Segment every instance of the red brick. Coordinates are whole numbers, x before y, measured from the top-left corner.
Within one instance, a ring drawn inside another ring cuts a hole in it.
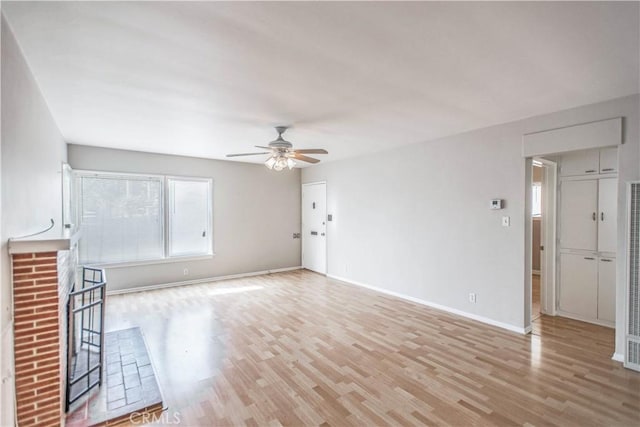
[[[56,331],[51,331],[53,332],[39,333],[35,336],[35,340],[37,341],[38,345],[41,345],[50,342],[55,342],[51,340],[53,339],[57,339],[59,335],[60,334]]]
[[[39,415],[37,418],[38,423],[38,427],[60,427],[61,423],[60,416],[62,415],[59,413],[54,413],[52,414],[47,414]]]
[[[32,294],[36,296],[36,298],[40,297],[49,298],[56,298],[56,301],[58,296],[57,289],[55,285],[46,286],[42,287],[37,287],[34,285],[27,287],[18,287],[14,288],[14,295],[19,296],[27,295]]]
[[[55,264],[53,265],[45,265],[35,266],[34,268],[35,272],[49,272],[53,271],[57,273],[57,265]]]
[[[54,320],[57,324],[58,320],[59,314],[56,309],[56,311],[51,311],[43,312],[35,314],[28,315],[26,314],[18,316],[15,317],[16,324],[20,324],[24,322],[29,322],[36,321],[39,323],[46,320]]]
[[[29,259],[34,258],[34,253],[26,253],[22,254],[13,254],[12,256],[13,260],[18,260]]]
[[[62,310],[59,309],[59,304],[49,304],[45,305],[39,305],[35,307],[34,308],[35,312],[38,313],[45,312],[51,310],[58,312],[58,314],[60,314]]]
[[[16,401],[22,401],[22,399],[27,399],[32,397],[36,395],[36,391],[33,387],[28,389],[24,389],[20,392],[16,392],[17,397]]]
[[[16,383],[16,391],[18,394],[24,391],[35,391],[37,388],[42,387],[50,386],[52,385],[58,388],[60,387],[60,381],[59,376],[56,375],[55,377],[44,380],[40,380],[36,381],[35,377],[25,378],[20,384]]]
[[[57,324],[52,325],[48,325],[43,327],[36,327],[34,326],[30,327],[26,327],[18,329],[18,326],[22,326],[17,324],[14,328],[14,335],[19,338],[28,335],[33,335],[42,332],[49,332],[58,330]],[[29,325],[28,323],[23,325]]]
[[[29,419],[33,417],[43,417],[50,414],[60,414],[61,412],[58,404],[54,402],[42,407],[38,406],[38,408],[30,411],[22,410],[18,409],[18,414],[19,424],[20,426],[24,425],[19,421],[22,419]]]
[[[41,305],[53,303],[58,303],[60,299],[56,296],[53,296],[49,294],[51,293],[46,292],[48,293],[39,293],[35,295],[36,300],[39,306],[40,305]]]
[[[35,257],[38,258],[52,258],[50,257],[57,259],[57,252],[53,251],[54,252],[45,252],[35,253]]]
[[[27,376],[36,376],[39,378],[50,373],[57,375],[59,374],[60,366],[59,361],[49,361],[47,362],[40,362],[37,368],[33,369],[29,369],[21,370],[20,367],[16,366],[16,375]],[[40,363],[45,364],[41,366]]]
[[[28,295],[14,295],[14,307],[25,307],[33,305],[35,299],[35,295],[31,294],[26,294]]]
[[[54,384],[46,386],[41,386],[39,383],[37,387],[37,392],[38,396],[47,394],[47,393],[55,391],[55,392],[59,394],[60,392],[60,384]]]
[[[14,276],[17,275],[21,274],[30,273],[34,271],[33,267],[29,266],[27,267],[21,267],[17,268],[15,267],[13,268],[13,272]]]
[[[34,279],[55,278],[57,281],[57,273],[55,272],[47,272],[45,273],[35,273],[18,275],[14,275],[14,281],[15,283],[19,283],[21,281]]]
[[[36,313],[36,309],[37,308],[32,305],[23,305],[19,308],[14,308],[14,317],[18,317],[19,316],[32,314]]]
[[[54,259],[38,259],[18,260],[14,260],[12,264],[14,268],[17,267],[22,267],[40,265],[52,265],[57,266],[57,261],[54,257]]]
[[[30,351],[25,349],[25,353],[21,354],[16,353],[15,358],[15,362],[16,368],[24,366],[22,365],[32,364],[51,357],[58,357],[60,353],[59,348],[53,344],[45,348],[36,348]]]

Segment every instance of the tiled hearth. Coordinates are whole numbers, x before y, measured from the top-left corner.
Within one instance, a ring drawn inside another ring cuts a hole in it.
[[[140,328],[132,328],[124,330],[109,332],[105,334],[105,344],[106,364],[103,376],[106,380],[104,385],[93,393],[89,399],[82,403],[73,407],[67,419],[67,427],[117,424],[129,419],[131,415],[141,418],[146,414],[150,414],[162,411],[163,407],[162,397]]]

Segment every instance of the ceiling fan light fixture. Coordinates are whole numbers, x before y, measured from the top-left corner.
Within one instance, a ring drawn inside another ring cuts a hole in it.
[[[307,154],[329,154],[325,149],[304,149],[294,150],[292,144],[284,139],[282,135],[288,127],[280,126],[275,128],[278,133],[278,138],[267,145],[269,146],[262,146],[256,145],[256,147],[268,151],[249,153],[243,153],[227,154],[226,157],[238,157],[260,155],[268,154],[270,155],[264,163],[269,170],[281,171],[287,168],[291,171],[297,164],[296,160],[313,164],[320,162],[321,160],[304,155]]]
[[[273,167],[273,170],[280,171],[281,171],[288,167],[288,159],[284,156],[280,154],[277,158]]]
[[[265,162],[265,166],[269,169],[271,170],[274,169],[274,165],[276,164],[276,157],[274,156],[270,156]]]

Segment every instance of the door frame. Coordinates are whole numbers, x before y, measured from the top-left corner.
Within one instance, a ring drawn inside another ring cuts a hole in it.
[[[325,241],[324,239],[325,260],[324,273],[317,273],[327,275],[328,273],[328,267],[329,263],[328,258],[328,241],[329,233],[327,221],[327,213],[328,209],[327,204],[327,181],[313,181],[315,182],[303,183],[301,186],[301,242],[301,264],[303,268],[306,268],[304,264],[302,255],[304,248],[304,243],[305,235],[302,229],[303,227],[304,208],[303,199],[303,195],[305,187],[316,185],[325,185],[325,213],[324,217],[325,223]]]
[[[540,313],[554,316],[556,315],[557,279],[557,200],[558,167],[556,162],[538,157],[533,157],[526,160],[527,173],[526,178],[527,187],[525,191],[527,200],[525,201],[527,224],[525,228],[525,243],[528,260],[525,264],[525,313],[529,313],[525,320],[525,331],[531,331],[533,305],[532,298],[532,272],[533,218],[531,214],[531,200],[533,180],[532,168],[534,159],[542,165],[543,170],[542,193],[541,243],[544,248],[540,262]]]
[[[544,256],[541,256],[541,313],[554,316],[556,315],[557,302],[557,289],[556,285],[557,271],[557,199],[557,184],[558,180],[557,171],[557,163],[546,159],[535,159],[542,163],[543,169],[542,195],[543,197],[543,210],[541,222],[541,241],[544,247]]]

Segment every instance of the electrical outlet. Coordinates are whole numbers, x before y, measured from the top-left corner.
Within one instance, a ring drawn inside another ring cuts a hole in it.
[[[474,303],[476,303],[476,294],[474,293],[469,293],[469,302]]]
[[[189,272],[188,268],[184,268],[183,273],[184,276],[186,276],[190,273]]]
[[[505,227],[509,227],[510,225],[510,217],[508,216],[503,216],[502,219],[502,226]]]

